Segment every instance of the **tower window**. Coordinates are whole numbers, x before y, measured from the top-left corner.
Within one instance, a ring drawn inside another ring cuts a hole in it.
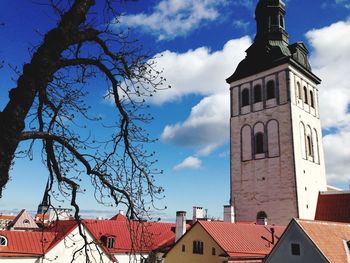
[[[7,238],[4,236],[0,236],[0,246],[7,246]]]
[[[307,104],[308,104],[308,94],[306,86],[304,86],[303,90],[304,88],[304,103]]]
[[[313,109],[314,107],[314,98],[313,93],[314,92],[310,91],[310,105]]]
[[[242,93],[242,107],[246,106],[250,104],[249,101],[249,88],[248,90],[247,88],[243,90]]]
[[[202,241],[195,240],[194,242],[193,240],[193,254],[203,254],[203,249],[204,245]]]
[[[267,100],[272,99],[276,97],[275,90],[275,85],[274,81],[270,80],[269,82],[268,80],[267,87]]]
[[[275,26],[278,25],[278,16],[276,15],[274,15],[270,17],[271,26]]]
[[[302,91],[301,86],[299,82],[297,82],[298,96],[299,99],[302,99]]]
[[[294,243],[292,243],[291,246],[291,251],[292,255],[294,255],[299,256],[300,254],[300,244]]]
[[[280,15],[280,27],[284,28],[284,19],[283,15]]]
[[[307,138],[307,156],[311,156],[311,157],[313,156],[312,147],[312,140],[310,135],[308,135]]]
[[[254,87],[254,103],[261,102],[262,100],[262,98],[261,85],[257,85],[255,86]]]
[[[256,134],[255,135],[255,154],[259,154],[264,153],[264,134],[260,132]]]

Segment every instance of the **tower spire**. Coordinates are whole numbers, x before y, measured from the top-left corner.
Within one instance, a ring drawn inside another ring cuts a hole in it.
[[[50,204],[49,200],[49,196],[48,193],[50,189],[50,178],[48,178],[44,193],[42,201],[39,205],[38,207],[37,214],[43,214],[47,212]]]
[[[261,41],[266,42],[270,40],[283,41],[288,46],[288,35],[285,29],[285,5],[283,1],[279,0],[260,0],[256,8],[255,14],[257,27],[257,32],[256,36],[255,41]]]

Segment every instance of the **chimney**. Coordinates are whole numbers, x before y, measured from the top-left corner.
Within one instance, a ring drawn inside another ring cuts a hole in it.
[[[203,207],[198,207],[194,206],[193,209],[193,223],[195,223],[198,219],[202,219],[204,218],[204,214]]]
[[[224,205],[224,222],[233,223],[235,223],[235,218],[234,207],[230,205]]]
[[[122,215],[124,215],[124,211],[123,210],[119,210],[119,214]]]
[[[185,234],[186,230],[186,212],[184,211],[177,211],[176,214],[176,219],[175,236],[175,242],[176,242]]]

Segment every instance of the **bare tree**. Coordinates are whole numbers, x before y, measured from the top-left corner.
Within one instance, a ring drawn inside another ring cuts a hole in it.
[[[152,141],[142,125],[152,120],[150,116],[145,114],[145,98],[157,90],[164,80],[155,69],[154,60],[147,54],[143,54],[136,41],[130,41],[126,33],[120,29],[116,32],[112,24],[118,23],[116,16],[116,1],[105,0],[102,14],[94,11],[95,0],[51,0],[51,5],[57,13],[59,18],[56,27],[46,33],[41,44],[34,50],[30,62],[24,65],[19,75],[16,86],[10,91],[7,104],[0,113],[0,195],[8,182],[11,168],[17,156],[31,155],[35,143],[40,142],[42,146],[41,156],[50,176],[50,189],[57,184],[61,194],[70,200],[71,204],[75,209],[75,218],[79,220],[79,206],[76,201],[77,193],[83,190],[80,181],[82,177],[88,176],[95,189],[95,198],[102,203],[110,197],[116,207],[121,204],[128,206],[127,216],[132,219],[149,209],[150,204],[162,193],[162,189],[154,184],[154,175],[163,172],[153,167],[156,161],[153,152],[148,152],[144,144]],[[93,105],[88,105],[86,98],[89,88],[98,89],[105,92],[106,99],[112,101],[115,109],[113,116],[109,116],[108,122],[97,115]],[[104,85],[91,87],[90,83],[93,78],[103,79]],[[104,23],[97,23],[102,15],[105,19]],[[20,145],[27,146],[25,150],[20,149]]]

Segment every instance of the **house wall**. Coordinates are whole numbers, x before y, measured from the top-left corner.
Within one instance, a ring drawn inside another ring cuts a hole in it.
[[[41,263],[42,261],[41,262],[39,258],[32,257],[30,258],[18,257],[0,257],[0,262],[7,263]]]
[[[222,263],[224,258],[220,257],[224,252],[204,229],[201,225],[197,223],[193,226],[189,232],[180,239],[168,253],[165,258],[164,262],[167,263],[203,263]],[[203,241],[203,254],[193,254],[193,241]],[[212,248],[215,248],[216,255],[212,255]],[[182,251],[183,244],[185,247],[185,252]]]
[[[84,245],[84,241],[82,237],[81,237],[79,233],[78,228],[75,228],[68,236],[49,251],[45,256],[42,262],[43,263],[67,263],[71,262],[74,253],[77,252],[75,258],[74,263],[86,263],[85,251],[83,249],[81,253],[77,251]],[[96,260],[93,262],[100,263],[110,263],[112,262],[108,256],[102,252],[100,247],[93,244],[89,246],[89,250],[88,254],[90,258]],[[88,231],[85,231],[88,243],[94,240],[91,235]]]
[[[328,262],[318,250],[316,247],[305,234],[299,226],[293,221],[281,238],[265,262],[268,263],[279,263],[284,262],[293,263],[316,262],[320,263],[324,262]],[[292,255],[291,248],[291,243],[300,244],[300,256]]]
[[[118,263],[140,263],[142,262],[142,258],[146,258],[149,256],[147,255],[143,255],[143,257],[139,254],[131,255],[123,253],[116,253],[114,255],[118,261]]]

